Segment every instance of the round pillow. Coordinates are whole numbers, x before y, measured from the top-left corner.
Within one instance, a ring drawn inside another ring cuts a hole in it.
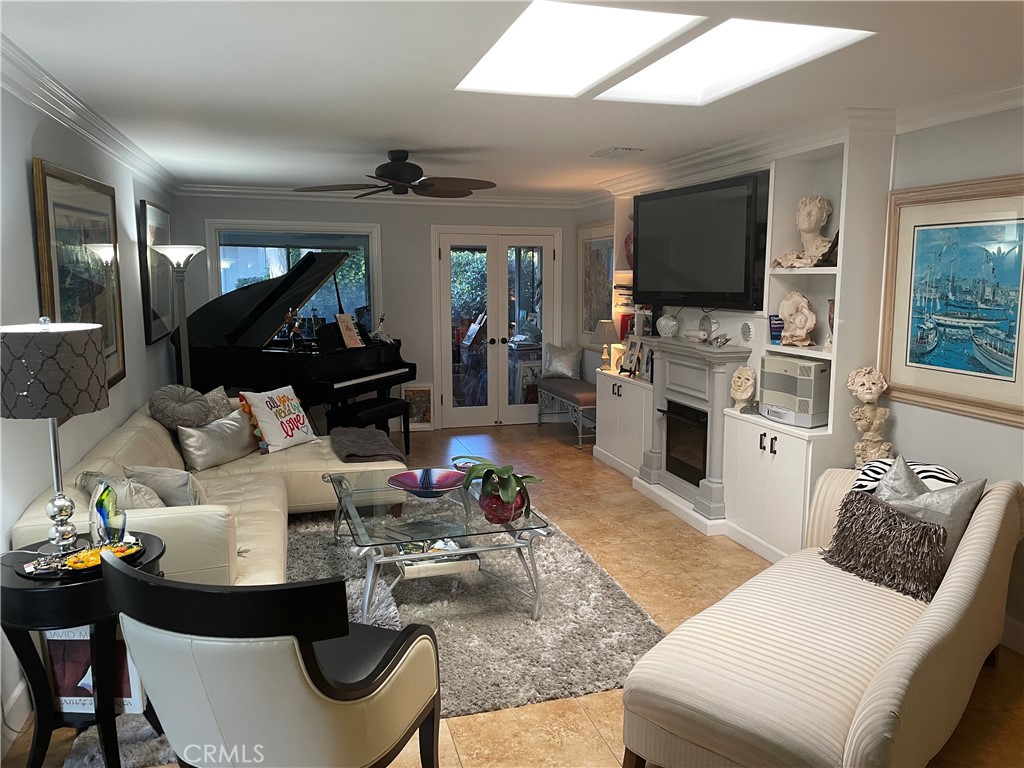
[[[156,391],[149,400],[150,416],[174,433],[178,426],[189,427],[204,426],[209,420],[209,404],[205,396],[196,390],[180,385],[167,385]]]

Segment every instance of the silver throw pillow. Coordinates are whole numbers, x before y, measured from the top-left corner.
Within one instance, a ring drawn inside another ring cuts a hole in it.
[[[177,431],[181,450],[187,469],[198,471],[223,464],[245,456],[257,449],[257,444],[247,415],[240,409],[223,418],[219,419],[201,427],[178,427]]]
[[[208,422],[209,405],[205,396],[193,389],[180,385],[167,385],[157,390],[149,399],[149,409],[152,417],[172,432],[179,426],[200,426]]]
[[[220,386],[204,395],[208,405],[207,423],[229,416],[235,410],[232,406],[223,386]]]
[[[565,347],[561,347],[547,342],[544,346],[544,363],[541,378],[559,378],[580,379],[580,365],[582,357],[582,349],[575,345],[569,345]]]
[[[124,470],[126,477],[137,480],[154,490],[166,506],[192,506],[206,503],[205,492],[199,482],[187,471],[164,467],[134,466],[125,466]]]
[[[76,487],[88,494],[92,493],[98,483],[105,482],[112,488],[117,498],[117,506],[122,509],[133,509],[156,508],[165,506],[158,494],[152,489],[134,479],[126,478],[95,471],[83,471],[76,479]]]

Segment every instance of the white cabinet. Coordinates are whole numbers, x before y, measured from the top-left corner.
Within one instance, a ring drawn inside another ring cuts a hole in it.
[[[594,457],[630,476],[636,475],[643,459],[643,451],[648,446],[650,438],[649,429],[653,386],[648,382],[629,378],[610,372],[597,370],[597,434]]]
[[[739,541],[772,561],[802,548],[802,530],[808,498],[812,443],[807,430],[791,431],[770,427],[763,419],[745,417],[732,409],[725,412],[725,453],[729,459],[725,465],[724,484],[727,520]]]

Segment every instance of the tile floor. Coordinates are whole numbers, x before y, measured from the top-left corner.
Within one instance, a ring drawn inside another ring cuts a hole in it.
[[[516,465],[517,470],[538,475],[546,481],[530,488],[537,507],[591,554],[666,631],[716,601],[769,564],[726,537],[705,537],[633,490],[629,479],[593,458],[590,447],[576,451],[574,431],[567,425],[547,424],[413,433],[409,466],[443,466],[456,454],[482,455]],[[551,701],[518,708],[448,719],[442,722],[440,763],[443,768],[531,768],[542,765],[563,768],[599,768],[620,766],[623,753],[621,691],[610,691],[572,699]],[[1003,647],[998,667],[983,669],[962,721],[942,751],[930,763],[931,768],[1021,768],[1024,764],[1024,657]],[[61,766],[75,734],[67,729],[56,735],[46,758],[45,768]],[[3,768],[25,765],[30,734],[21,735],[3,761]],[[418,766],[415,738],[394,764],[399,768]],[[625,533],[610,522],[628,521]]]

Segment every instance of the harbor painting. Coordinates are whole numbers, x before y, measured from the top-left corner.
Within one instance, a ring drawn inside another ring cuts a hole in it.
[[[914,227],[910,314],[906,350],[906,365],[1011,382],[1017,381],[1021,371],[1017,371],[1024,235],[1024,219],[1015,219],[920,226]]]

